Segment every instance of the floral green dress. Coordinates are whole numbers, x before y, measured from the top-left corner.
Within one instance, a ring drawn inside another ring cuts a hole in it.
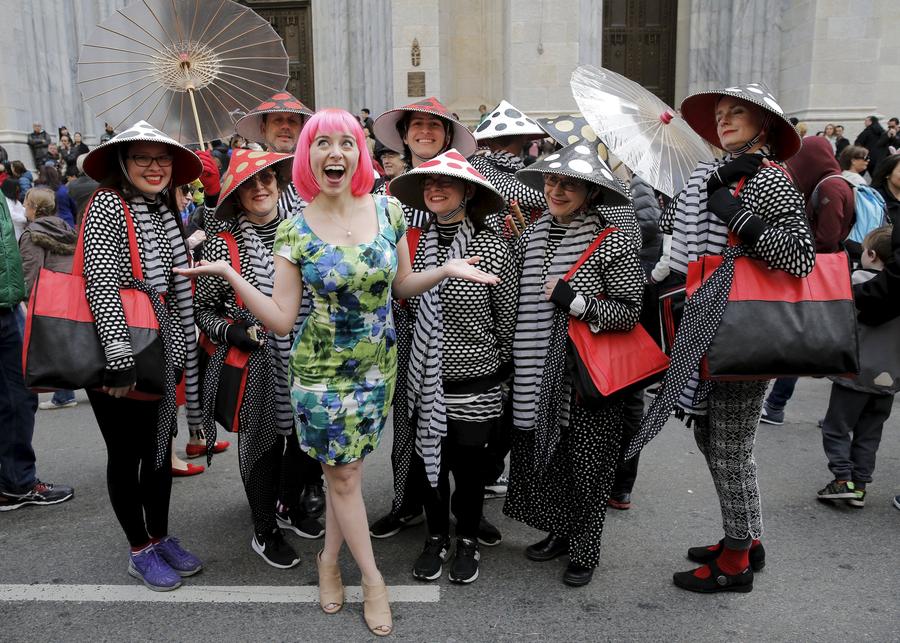
[[[380,230],[372,242],[351,246],[333,245],[322,240],[310,229],[301,213],[279,225],[273,252],[299,266],[304,286],[312,294],[312,307],[294,342],[290,361],[291,399],[301,446],[311,456],[330,465],[349,463],[362,458],[377,446],[388,413],[396,382],[396,336],[390,306],[391,284],[397,270],[397,244],[407,230],[400,203],[391,197],[373,196]]]

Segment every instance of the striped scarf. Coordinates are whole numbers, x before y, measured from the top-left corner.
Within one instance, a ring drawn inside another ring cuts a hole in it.
[[[662,229],[672,229],[672,241],[670,267],[683,275],[687,274],[688,264],[703,255],[720,255],[728,242],[728,228],[716,217],[707,211],[707,182],[714,171],[725,163],[725,160],[701,161],[689,178],[682,191],[663,215],[663,219],[660,223]]]
[[[547,212],[535,223],[525,253],[519,290],[520,298],[513,347],[513,355],[515,368],[513,383],[513,425],[519,430],[534,430],[536,421],[536,409],[543,391],[542,384],[544,369],[548,351],[548,336],[553,326],[556,305],[545,298],[543,293],[544,283],[548,280],[562,277],[577,260],[596,236],[603,225],[596,211],[578,213],[569,225],[564,237],[555,251],[548,267],[544,270],[551,221],[552,217]],[[558,414],[563,418],[567,417],[567,398],[564,390]]]
[[[407,398],[410,417],[415,413],[417,417],[416,450],[424,462],[426,475],[432,487],[437,487],[441,463],[441,440],[447,433],[447,419],[442,378],[443,326],[440,292],[441,283],[420,296],[414,327],[407,379]],[[469,218],[464,218],[451,244],[446,260],[465,257],[467,248],[476,233]],[[424,246],[424,270],[436,268],[439,242],[439,232],[437,226],[432,226],[425,235]]]
[[[294,427],[288,375],[292,341],[291,333],[283,337],[269,330],[268,348],[274,369],[277,385],[275,396],[275,415],[278,432],[286,435],[291,433]],[[238,223],[258,289],[265,295],[271,297],[274,284],[274,264],[271,249],[266,247],[259,238],[252,223],[242,214],[238,219]],[[283,220],[284,211],[280,210],[278,219]]]
[[[169,465],[166,455],[169,442],[177,431],[177,406],[175,400],[174,374],[183,369],[188,403],[188,421],[191,426],[201,426],[202,414],[199,399],[199,370],[193,310],[193,293],[190,278],[172,273],[172,267],[189,267],[188,255],[182,232],[175,217],[161,201],[149,202],[144,197],[136,197],[128,203],[140,239],[144,273],[143,285],[137,285],[143,292],[167,294],[166,306],[159,305],[151,297],[160,325],[160,331],[166,353],[166,392],[160,404],[155,461],[156,469]],[[169,252],[162,256],[153,215],[157,212],[167,238]],[[180,324],[169,317],[173,302]],[[165,260],[171,257],[171,268]]]

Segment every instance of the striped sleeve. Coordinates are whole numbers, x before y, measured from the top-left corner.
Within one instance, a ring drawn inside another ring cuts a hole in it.
[[[218,314],[225,309],[226,304],[233,305],[234,299],[233,291],[226,281],[220,277],[214,276],[202,276],[197,279],[194,300],[194,306],[196,322],[199,328],[216,344],[226,344],[225,332],[229,323]],[[229,261],[229,257],[226,242],[217,236],[207,239],[202,252],[204,260],[212,262],[220,260]]]

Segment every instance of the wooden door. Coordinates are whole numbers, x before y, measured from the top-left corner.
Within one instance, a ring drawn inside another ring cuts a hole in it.
[[[676,43],[677,0],[608,0],[603,3],[603,34],[602,65],[639,83],[671,106],[674,100]]]
[[[310,0],[243,0],[242,4],[247,5],[269,22],[277,33],[282,37],[286,51],[289,57],[289,79],[286,89],[311,109],[315,109],[315,94],[313,64],[312,20]]]

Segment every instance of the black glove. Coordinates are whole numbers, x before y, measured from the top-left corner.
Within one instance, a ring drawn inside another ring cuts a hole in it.
[[[707,209],[718,217],[725,225],[729,225],[734,218],[740,213],[743,207],[740,200],[732,194],[729,188],[725,187],[720,187],[714,192],[710,193],[707,203]]]
[[[567,281],[559,278],[551,294],[550,300],[566,312],[570,313],[570,307],[577,294],[572,288]]]
[[[251,352],[261,347],[261,345],[259,341],[252,338],[247,330],[254,325],[249,322],[244,320],[240,320],[229,325],[226,329],[225,334],[227,343],[244,351]]]
[[[736,233],[743,243],[749,246],[755,245],[768,226],[763,219],[753,214],[744,207],[739,199],[734,196],[728,188],[721,187],[710,196],[707,202],[707,209],[722,221],[728,228]]]
[[[711,174],[707,184],[707,194],[711,195],[722,187],[726,187],[744,177],[754,176],[762,164],[764,157],[757,154],[742,154],[735,159],[724,164]]]

